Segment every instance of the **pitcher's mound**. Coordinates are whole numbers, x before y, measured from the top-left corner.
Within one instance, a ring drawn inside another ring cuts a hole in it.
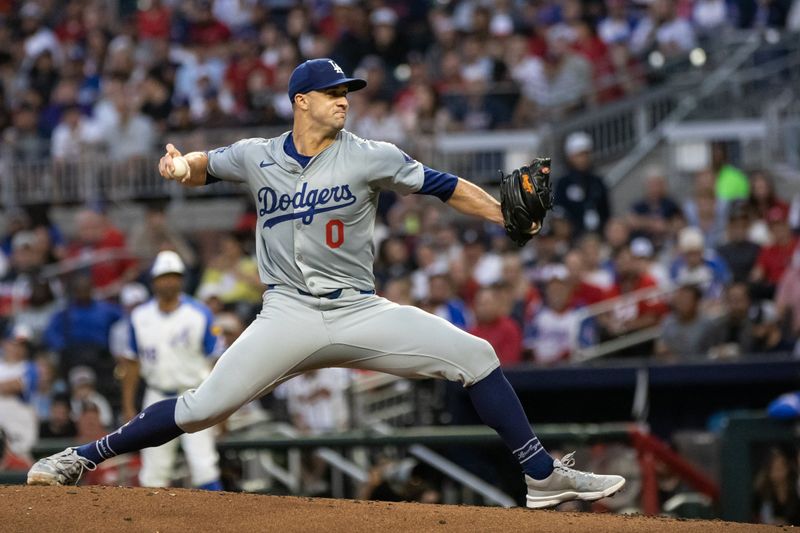
[[[237,493],[176,489],[158,489],[88,486],[84,487],[50,487],[0,486],[0,532],[126,532],[130,531],[167,532],[207,531],[224,532],[272,531],[283,532],[378,532],[382,533],[472,531],[513,533],[526,531],[549,532],[598,532],[621,533],[637,531],[649,533],[668,532],[685,532],[710,533],[714,531],[737,532],[774,531],[780,528],[713,521],[682,521],[660,518],[495,508],[271,496]]]

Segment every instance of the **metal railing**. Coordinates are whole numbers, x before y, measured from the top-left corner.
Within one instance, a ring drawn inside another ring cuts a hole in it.
[[[620,351],[658,338],[663,328],[659,325],[632,332],[624,335],[598,344],[579,348],[574,352],[572,357],[575,361],[584,362],[606,356]],[[628,293],[581,308],[576,311],[580,322],[601,316],[620,308],[638,305],[641,301],[654,300],[661,300],[674,292],[677,288],[668,288],[655,287],[641,289]]]

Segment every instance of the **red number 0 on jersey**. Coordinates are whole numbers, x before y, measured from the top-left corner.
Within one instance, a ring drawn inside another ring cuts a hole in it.
[[[342,221],[338,219],[331,219],[326,225],[326,242],[329,247],[334,249],[340,247],[344,241],[344,225]]]

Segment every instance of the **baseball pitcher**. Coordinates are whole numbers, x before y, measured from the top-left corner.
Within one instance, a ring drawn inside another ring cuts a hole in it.
[[[243,183],[256,200],[258,219],[256,238],[260,277],[267,286],[260,315],[222,356],[207,379],[195,389],[151,405],[120,430],[97,441],[41,459],[29,472],[28,483],[54,485],[78,482],[83,471],[115,455],[162,444],[182,434],[200,431],[221,421],[244,404],[273,390],[278,384],[310,369],[340,367],[381,371],[408,378],[437,378],[457,381],[465,387],[481,420],[496,430],[521,465],[528,488],[527,507],[540,508],[575,499],[593,501],[616,493],[626,482],[621,476],[592,474],[573,469],[572,453],[559,460],[551,457],[534,434],[518,399],[502,372],[492,347],[487,343],[418,308],[398,305],[374,294],[372,234],[380,191],[433,195],[460,212],[504,225],[511,239],[523,246],[541,227],[542,219],[551,205],[548,159],[538,159],[502,178],[501,203],[469,181],[424,166],[392,144],[362,139],[343,129],[349,106],[347,94],[367,86],[364,80],[348,77],[331,59],[313,59],[298,65],[290,78],[288,95],[293,105],[294,120],[292,130],[271,139],[253,138],[211,151],[182,154],[170,143],[158,166],[162,176],[194,187],[222,180]]]

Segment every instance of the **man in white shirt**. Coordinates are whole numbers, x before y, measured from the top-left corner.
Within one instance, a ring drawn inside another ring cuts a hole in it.
[[[154,298],[134,309],[131,314],[131,349],[127,356],[126,370],[123,382],[123,416],[129,420],[136,414],[135,399],[139,375],[143,378],[147,386],[143,401],[145,407],[169,397],[173,397],[199,385],[210,372],[211,365],[209,357],[213,354],[218,339],[212,334],[213,316],[206,306],[181,292],[185,267],[179,256],[174,251],[162,251],[157,256],[151,271]],[[169,486],[177,447],[181,443],[190,471],[193,485],[206,490],[222,490],[213,427],[196,433],[186,434],[159,447],[146,448],[141,451],[142,463],[140,481],[143,486]]]

